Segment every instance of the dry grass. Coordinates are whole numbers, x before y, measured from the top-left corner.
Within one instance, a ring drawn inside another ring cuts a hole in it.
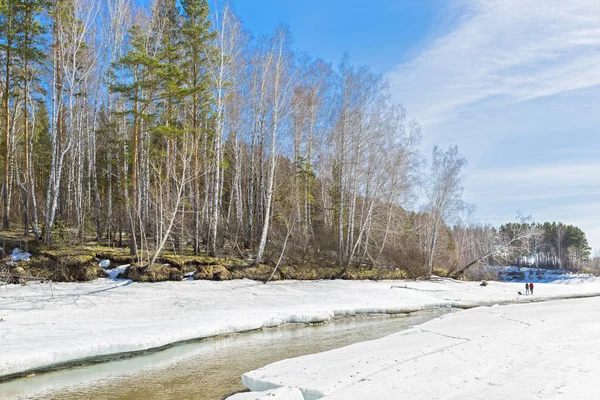
[[[214,280],[249,279],[264,281],[270,277],[273,271],[274,260],[278,254],[272,257],[267,254],[266,263],[253,266],[249,260],[231,256],[212,257],[205,253],[193,254],[192,249],[188,248],[178,252],[168,251],[161,255],[152,267],[148,267],[147,260],[151,257],[147,252],[132,256],[127,247],[111,247],[91,241],[77,245],[70,244],[65,241],[58,241],[52,246],[46,246],[35,243],[32,237],[24,238],[21,232],[15,231],[0,232],[0,243],[7,243],[6,252],[15,247],[26,249],[34,255],[29,263],[18,263],[24,272],[33,276],[56,281],[86,281],[105,275],[98,266],[98,260],[109,259],[112,265],[132,264],[123,277],[141,282],[176,281],[183,279],[184,274],[193,272],[194,279]],[[335,265],[335,261],[327,258],[295,257],[291,253],[271,279],[276,280],[290,279],[294,280],[341,279],[404,279],[408,277],[404,270],[395,268],[374,268],[362,267],[345,270]],[[435,270],[435,274],[444,276],[447,271]]]

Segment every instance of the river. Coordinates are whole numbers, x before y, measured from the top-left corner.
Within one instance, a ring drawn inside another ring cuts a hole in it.
[[[424,322],[440,315],[444,311],[430,311],[405,316],[356,318],[340,320],[318,325],[292,325],[200,341],[174,347],[158,352],[151,352],[130,358],[35,375],[0,384],[0,399],[122,399],[131,400],[176,399],[215,400],[245,389],[240,382],[240,374],[279,360],[325,351],[358,342],[376,339]]]

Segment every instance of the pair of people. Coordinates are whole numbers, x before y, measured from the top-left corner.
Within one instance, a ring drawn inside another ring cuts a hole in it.
[[[526,294],[530,294],[533,295],[533,292],[534,286],[532,282],[527,283],[526,281],[525,286],[526,290]]]

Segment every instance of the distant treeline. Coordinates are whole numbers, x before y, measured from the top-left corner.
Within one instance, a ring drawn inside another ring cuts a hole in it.
[[[518,266],[533,266],[541,268],[564,269],[577,269],[590,259],[591,254],[591,250],[584,232],[576,226],[553,222],[545,222],[543,223],[534,223],[528,224],[528,229],[532,231],[532,234],[524,244],[523,249],[514,259],[514,264]]]
[[[533,223],[521,221],[502,225],[498,228],[488,224],[472,223],[456,223],[450,232],[451,238],[445,251],[445,258],[454,275],[460,275],[467,272],[469,268],[478,265],[505,265],[526,266],[542,268],[578,270],[589,260],[591,251],[584,232],[578,227],[555,222]]]

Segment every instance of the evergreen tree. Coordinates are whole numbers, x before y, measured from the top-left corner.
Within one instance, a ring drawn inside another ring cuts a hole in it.
[[[34,107],[31,101],[32,93],[32,87],[39,88],[40,81],[39,76],[39,70],[45,58],[45,35],[47,31],[46,27],[41,22],[41,17],[46,7],[50,7],[52,3],[42,0],[24,0],[19,3],[17,8],[15,48],[15,53],[18,59],[20,74],[17,78],[19,86],[23,96],[23,125],[25,154],[24,155],[25,166],[24,171],[24,199],[23,203],[24,233],[28,235],[30,222],[29,211],[30,197],[35,195],[35,186],[33,180],[33,171],[31,167],[32,159],[31,149],[34,135],[30,135],[30,107]],[[34,234],[38,237],[37,215],[34,226]]]
[[[193,136],[192,181],[192,203],[194,220],[193,225],[193,248],[195,253],[199,253],[200,247],[200,165],[199,157],[200,153],[200,141],[202,122],[207,120],[210,104],[210,75],[207,70],[208,60],[207,55],[209,51],[214,51],[211,46],[211,42],[215,37],[215,32],[211,32],[211,24],[209,18],[209,8],[206,0],[181,0],[183,12],[183,22],[181,32],[185,45],[183,49],[184,59],[182,67],[186,74],[187,84],[190,91],[191,108],[189,121],[186,123]]]
[[[159,15],[154,18],[160,19],[162,27],[156,58],[158,65],[156,72],[159,93],[157,100],[158,120],[154,132],[165,135],[173,139],[180,135],[183,131],[183,114],[181,110],[189,91],[185,86],[185,76],[181,66],[181,55],[184,43],[180,34],[181,20],[177,9],[175,0],[159,0],[155,10]]]
[[[15,80],[13,68],[17,62],[17,56],[16,51],[18,30],[17,17],[20,0],[0,0],[0,48],[3,58],[2,69],[3,109],[3,138],[4,142],[3,163],[3,179],[2,188],[3,210],[3,217],[2,224],[4,229],[9,229],[9,178],[11,123],[11,102],[15,93]]]
[[[160,84],[158,76],[156,72],[161,66],[157,58],[149,52],[149,43],[152,37],[137,24],[130,29],[130,47],[127,53],[116,63],[115,67],[123,76],[124,80],[111,85],[110,90],[121,95],[124,102],[124,110],[118,113],[118,115],[127,117],[131,125],[130,157],[131,163],[131,172],[127,174],[130,178],[129,189],[129,200],[127,205],[130,210],[130,254],[137,254],[137,245],[135,239],[137,228],[138,212],[139,208],[138,199],[138,164],[140,135],[142,120],[151,121],[153,116],[148,109],[156,97]]]

